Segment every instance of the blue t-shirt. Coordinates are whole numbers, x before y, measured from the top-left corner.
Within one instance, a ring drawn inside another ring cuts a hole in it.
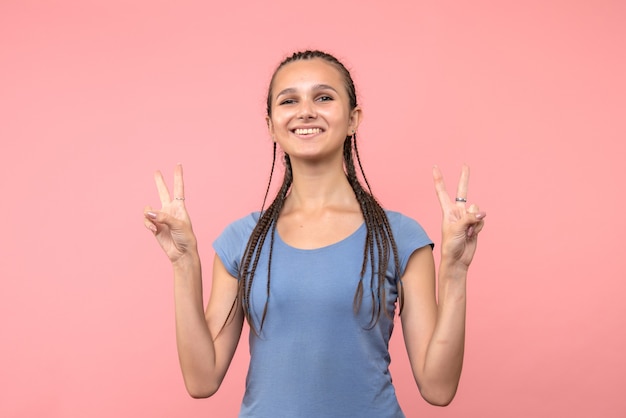
[[[415,220],[396,212],[387,211],[400,259],[401,274],[396,274],[392,255],[387,272],[386,291],[388,316],[383,312],[375,327],[370,329],[372,307],[369,263],[363,279],[364,295],[360,311],[354,314],[353,301],[360,277],[366,233],[364,224],[354,233],[337,243],[317,249],[305,250],[288,246],[276,232],[272,257],[271,280],[268,310],[260,335],[250,332],[249,341],[251,358],[246,383],[246,389],[239,418],[395,418],[404,417],[397,401],[388,367],[390,362],[388,344],[393,328],[394,305],[397,298],[397,277],[401,277],[410,256],[417,249],[433,243]],[[258,221],[259,213],[253,213],[229,225],[213,244],[218,256],[231,275],[238,278],[241,259],[252,230]],[[268,237],[262,250],[251,292],[251,312],[257,331],[267,297]]]

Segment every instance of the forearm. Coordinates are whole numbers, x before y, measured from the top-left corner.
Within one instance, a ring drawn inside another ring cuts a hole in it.
[[[186,387],[190,394],[195,397],[204,397],[209,396],[219,387],[219,380],[215,368],[215,348],[204,314],[202,281],[201,264],[197,252],[190,252],[182,259],[173,264],[174,279],[175,312],[176,334],[177,346],[180,364]]]
[[[466,300],[466,287],[467,269],[456,265],[447,263],[444,257],[440,265],[438,280],[438,297],[437,320],[430,343],[427,350],[424,368],[424,379],[429,383],[423,386],[433,392],[424,396],[433,399],[438,404],[448,404],[454,396],[459,382],[463,363],[465,338]]]

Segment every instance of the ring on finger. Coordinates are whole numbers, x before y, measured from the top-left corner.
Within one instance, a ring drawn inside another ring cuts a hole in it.
[[[175,197],[175,201],[176,200],[184,201],[186,199],[183,197]]]
[[[456,197],[455,201],[457,202],[461,202],[465,203],[467,202],[466,198],[458,197]]]

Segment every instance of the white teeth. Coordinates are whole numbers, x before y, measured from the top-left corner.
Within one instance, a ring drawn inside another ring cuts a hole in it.
[[[315,134],[320,133],[323,131],[319,128],[308,128],[304,129],[302,128],[298,128],[300,129],[295,129],[294,133],[298,135]]]

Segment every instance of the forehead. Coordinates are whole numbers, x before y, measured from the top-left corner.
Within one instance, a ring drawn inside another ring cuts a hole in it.
[[[293,88],[304,87],[307,85],[326,84],[334,87],[338,90],[345,84],[341,73],[334,65],[318,58],[307,60],[300,60],[289,63],[280,68],[276,73],[273,82],[274,91],[279,91],[285,88]]]

